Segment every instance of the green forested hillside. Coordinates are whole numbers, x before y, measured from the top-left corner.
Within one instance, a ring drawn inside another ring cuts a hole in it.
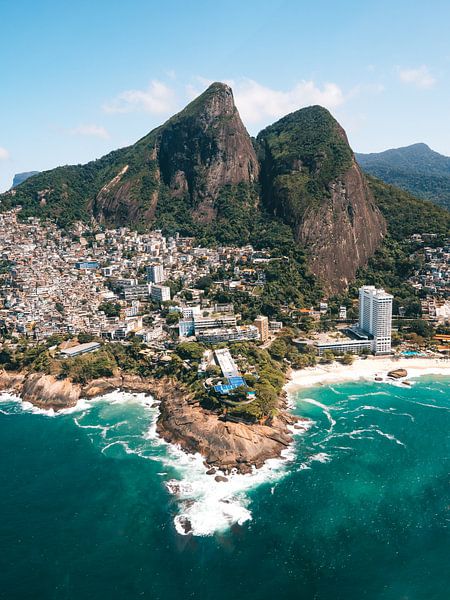
[[[388,150],[380,153],[364,154],[356,154],[356,158],[363,169],[368,173],[386,182],[401,188],[420,198],[429,200],[450,210],[450,157],[442,155],[432,150],[425,144],[419,143],[407,147]]]
[[[372,177],[368,177],[368,181],[376,202],[387,222],[388,228],[388,233],[382,245],[370,260],[368,266],[360,270],[350,290],[350,296],[355,296],[360,285],[369,284],[384,287],[394,294],[394,312],[400,304],[405,308],[407,316],[419,316],[421,312],[419,293],[406,282],[408,278],[418,266],[417,259],[413,256],[418,245],[409,238],[415,233],[429,233],[438,235],[433,244],[442,244],[450,235],[450,212],[430,202],[418,199],[406,192]]]
[[[330,193],[328,185],[347,170],[351,165],[353,155],[342,129],[329,112],[320,106],[312,106],[290,114],[260,132],[256,141],[262,167],[262,191],[266,205],[291,222],[299,221],[307,207],[320,203],[322,199]]]
[[[382,212],[387,222],[389,235],[395,240],[402,240],[414,233],[435,233],[441,237],[450,235],[450,212],[436,205],[430,201],[424,201],[392,185],[387,184],[374,177],[368,176],[368,181],[378,206]]]
[[[314,106],[296,111],[263,130],[254,142],[254,148],[234,106],[231,89],[217,82],[179,113],[133,145],[116,151],[84,165],[65,166],[37,174],[11,191],[0,195],[0,211],[21,205],[21,217],[37,216],[54,220],[64,228],[79,220],[89,223],[93,217],[103,226],[126,225],[141,229],[160,228],[167,234],[179,233],[196,237],[199,244],[252,244],[256,249],[269,248],[274,256],[286,257],[269,277],[261,303],[279,303],[308,304],[319,298],[325,283],[333,283],[334,273],[327,270],[328,266],[348,268],[341,280],[347,282],[353,279],[357,268],[364,265],[367,257],[373,256],[367,267],[359,272],[364,281],[378,283],[398,292],[412,269],[410,236],[414,233],[436,233],[439,240],[450,233],[450,213],[372,177],[367,178],[373,199],[355,162],[344,131],[325,108]],[[380,248],[374,253],[386,229],[378,208],[386,221],[388,231]]]

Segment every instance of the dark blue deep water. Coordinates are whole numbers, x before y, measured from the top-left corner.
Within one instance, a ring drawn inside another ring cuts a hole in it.
[[[113,395],[58,417],[34,413],[9,398],[0,402],[0,597],[9,600],[165,599],[240,600],[290,599],[351,600],[447,600],[450,596],[450,508],[449,485],[450,380],[442,378],[422,378],[410,388],[372,383],[355,383],[301,390],[296,397],[296,412],[311,418],[314,426],[297,437],[290,462],[272,465],[253,477],[238,476],[227,483],[217,484],[204,474],[199,459],[189,459],[156,440],[153,425],[158,410],[140,397]],[[180,535],[182,518],[189,519],[197,535]]]

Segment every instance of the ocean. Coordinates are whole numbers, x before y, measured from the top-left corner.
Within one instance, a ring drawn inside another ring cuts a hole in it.
[[[4,394],[0,402],[0,598],[10,600],[164,599],[327,600],[446,600],[450,593],[450,500],[449,496],[450,416],[450,378],[425,377],[413,381],[412,387],[385,383],[359,382],[303,389],[292,396],[293,412],[311,418],[310,426],[299,433],[284,459],[272,461],[252,476],[237,475],[220,484],[207,476],[200,457],[191,457],[159,440],[154,427],[159,409],[150,397],[115,392],[54,417]],[[187,522],[193,531],[184,534]]]

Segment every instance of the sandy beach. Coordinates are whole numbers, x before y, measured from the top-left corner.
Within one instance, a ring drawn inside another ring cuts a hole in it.
[[[316,385],[337,383],[349,381],[365,380],[372,381],[378,376],[385,380],[389,371],[396,369],[406,369],[408,374],[405,380],[425,375],[450,375],[450,359],[418,357],[408,358],[380,358],[370,357],[366,359],[357,358],[352,365],[345,365],[335,362],[329,365],[323,365],[292,371],[289,381],[284,388],[288,394],[294,392],[298,389]]]

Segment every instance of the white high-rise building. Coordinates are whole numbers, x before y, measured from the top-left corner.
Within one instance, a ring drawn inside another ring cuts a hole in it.
[[[149,282],[156,284],[162,283],[165,279],[163,264],[155,264],[147,267],[147,278]]]
[[[151,283],[148,286],[148,291],[152,299],[160,303],[171,300],[171,292],[170,287],[161,285],[155,285]]]
[[[387,354],[391,352],[392,309],[393,296],[385,292],[385,289],[378,289],[373,286],[364,286],[359,289],[359,328],[366,333],[373,337],[372,344],[372,350],[377,354]]]

